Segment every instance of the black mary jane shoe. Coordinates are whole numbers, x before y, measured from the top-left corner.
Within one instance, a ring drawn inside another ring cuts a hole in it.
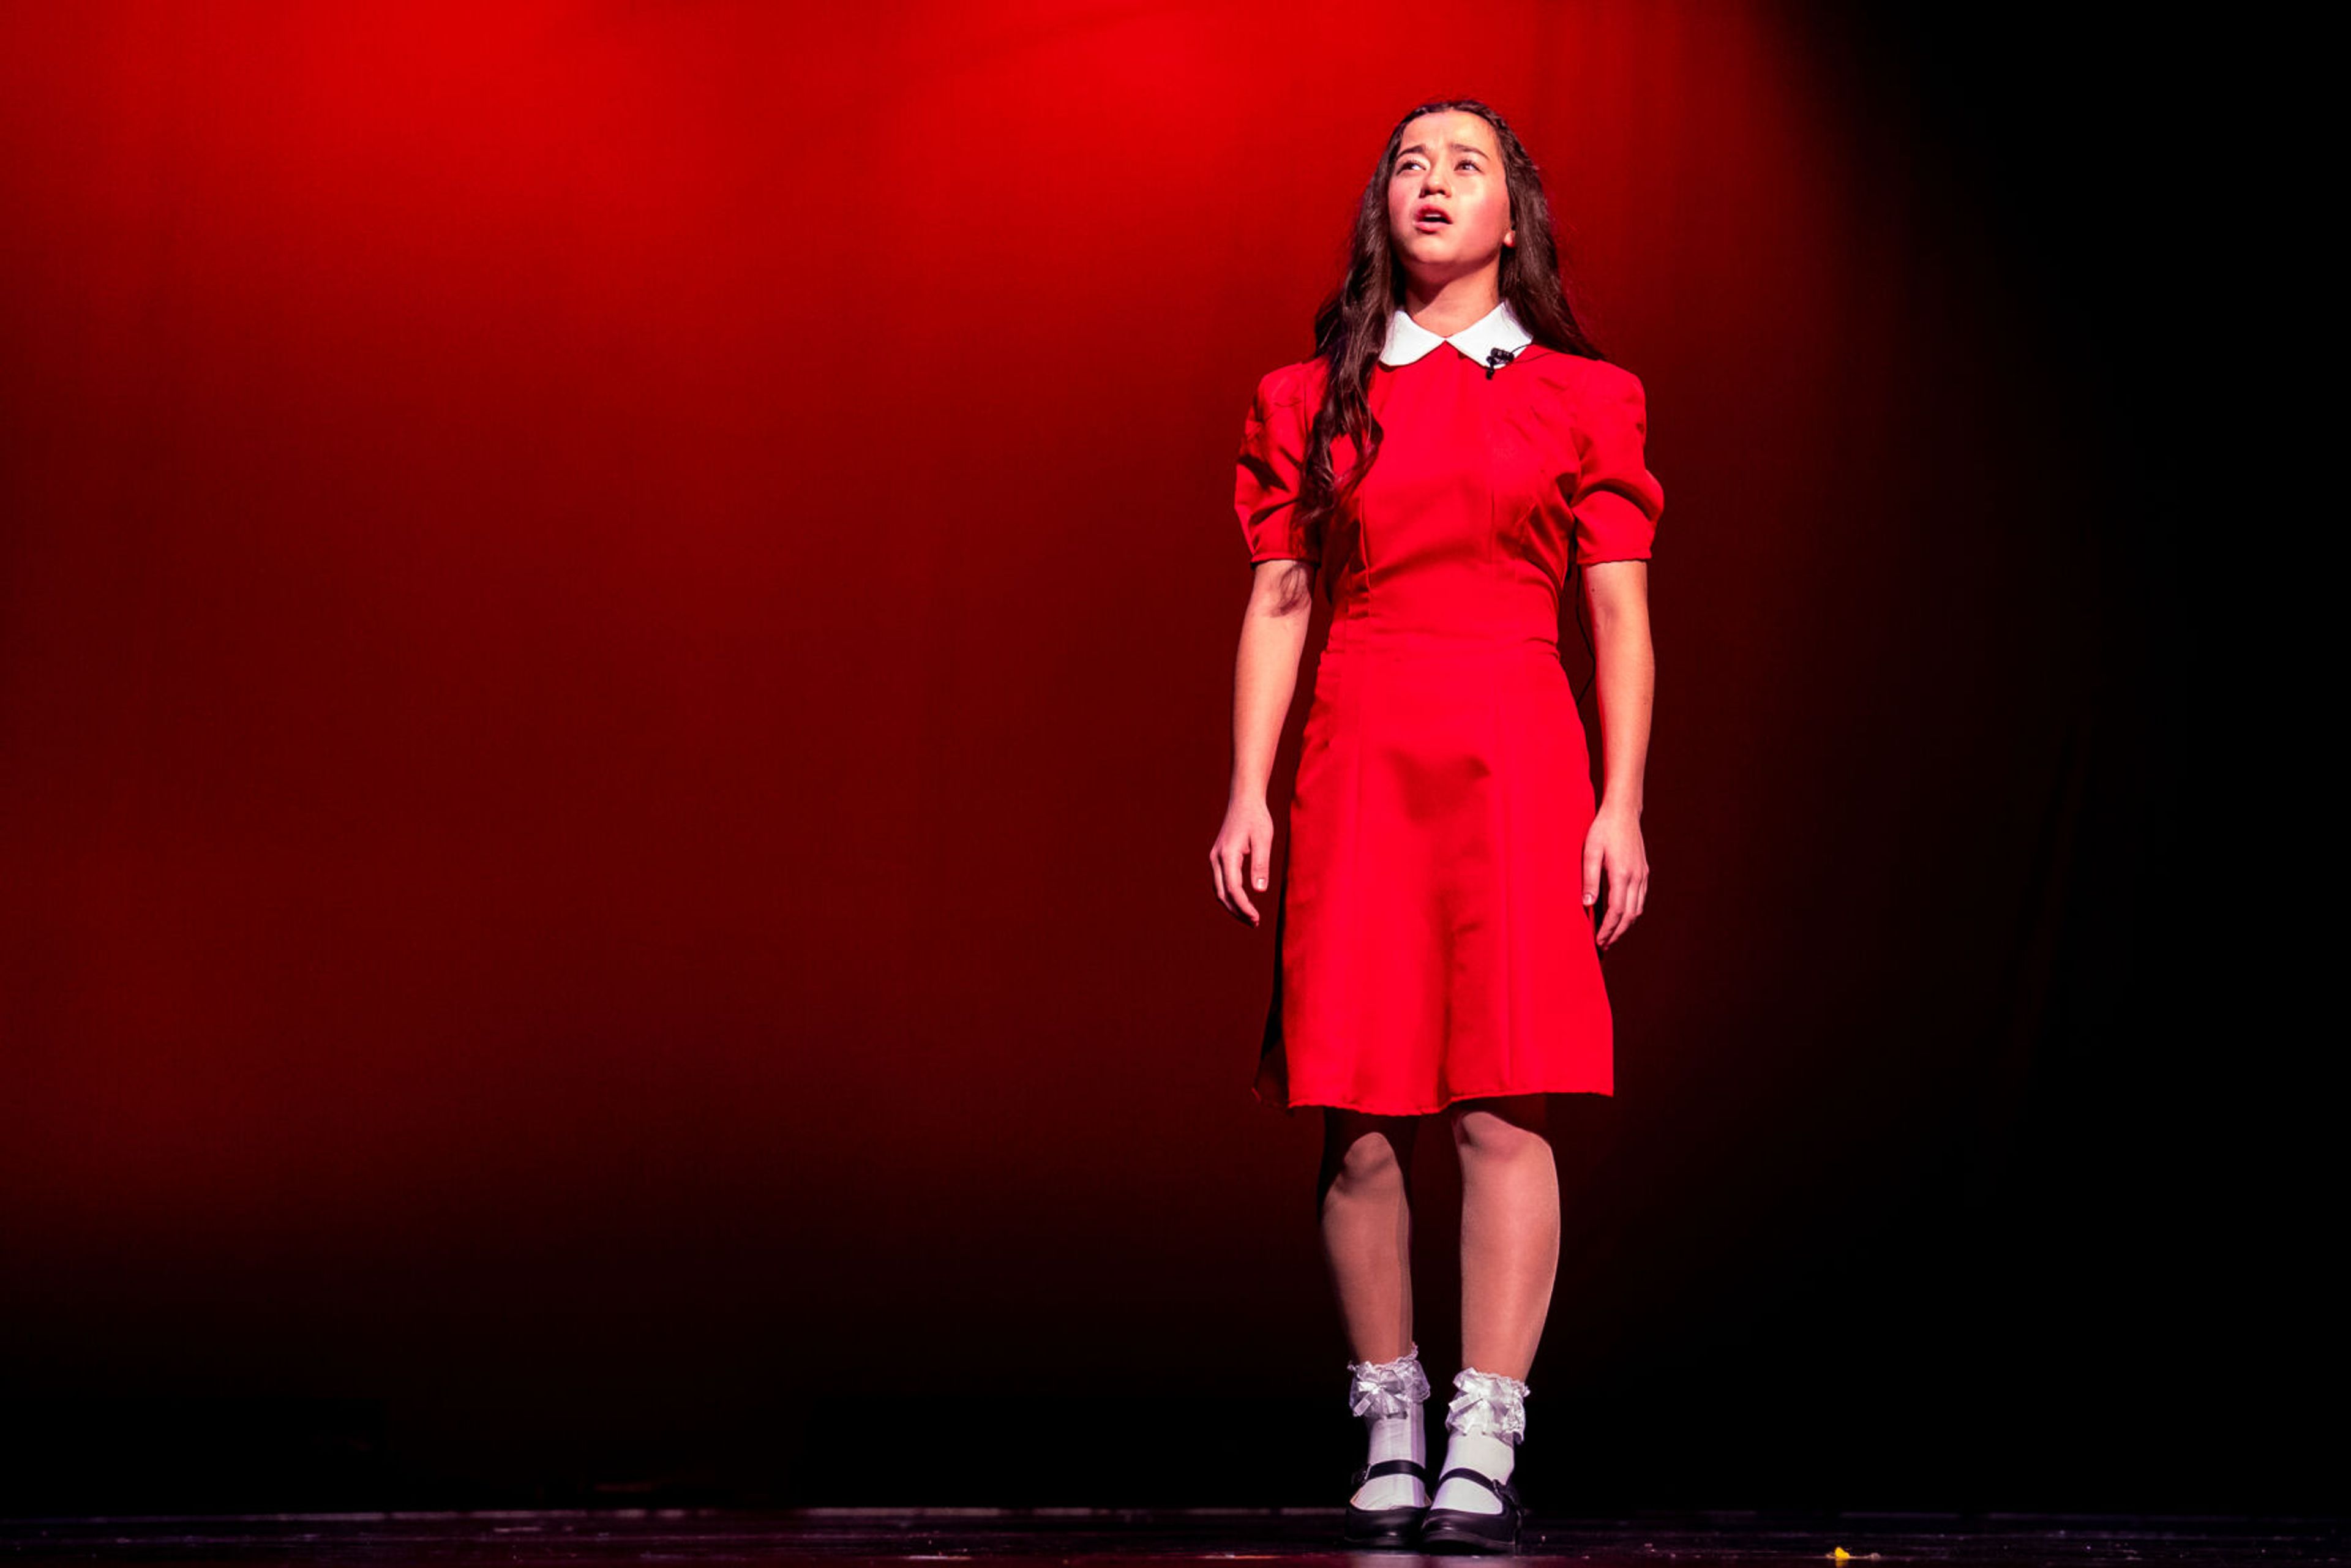
[[[1525,1511],[1513,1486],[1468,1467],[1457,1467],[1447,1469],[1438,1479],[1438,1486],[1458,1476],[1475,1482],[1493,1492],[1503,1505],[1500,1513],[1491,1514],[1464,1510],[1432,1507],[1425,1512],[1417,1541],[1423,1550],[1433,1552],[1463,1552],[1515,1553],[1518,1550]]]
[[[1427,1508],[1410,1506],[1374,1510],[1361,1509],[1352,1500],[1372,1478],[1391,1474],[1415,1474],[1427,1486],[1428,1473],[1426,1464],[1406,1458],[1394,1458],[1359,1468],[1352,1477],[1341,1542],[1348,1546],[1411,1548],[1417,1525]]]

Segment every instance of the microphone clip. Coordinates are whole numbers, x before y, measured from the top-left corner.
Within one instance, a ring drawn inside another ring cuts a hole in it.
[[[1490,350],[1487,358],[1486,379],[1491,381],[1499,369],[1515,359],[1516,351],[1503,349],[1498,346]]]

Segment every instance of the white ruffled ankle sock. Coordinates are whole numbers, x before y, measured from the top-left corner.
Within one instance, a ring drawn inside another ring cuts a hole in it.
[[[1447,1437],[1445,1458],[1433,1474],[1460,1467],[1474,1469],[1499,1481],[1508,1481],[1514,1467],[1516,1447],[1524,1431],[1523,1402],[1529,1394],[1525,1382],[1466,1367],[1453,1380],[1457,1394],[1450,1403],[1446,1420]],[[1441,1483],[1432,1502],[1436,1508],[1486,1514],[1500,1514],[1502,1504],[1493,1492],[1473,1481],[1458,1478]]]
[[[1386,1363],[1351,1362],[1350,1411],[1365,1420],[1369,1438],[1367,1464],[1400,1458],[1426,1464],[1425,1415],[1422,1407],[1431,1390],[1418,1360],[1416,1343],[1400,1357]],[[1373,1476],[1351,1499],[1356,1507],[1370,1510],[1427,1506],[1428,1494],[1420,1478],[1408,1472]]]

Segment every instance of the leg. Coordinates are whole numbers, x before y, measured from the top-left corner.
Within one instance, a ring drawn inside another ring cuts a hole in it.
[[[1523,1381],[1527,1376],[1547,1315],[1559,1260],[1561,1223],[1557,1171],[1548,1137],[1546,1097],[1539,1095],[1458,1103],[1448,1109],[1464,1185],[1461,1248],[1464,1364]]]
[[[1325,1112],[1325,1141],[1318,1185],[1318,1205],[1322,1242],[1351,1352],[1356,1361],[1384,1362],[1402,1355],[1412,1342],[1409,1185],[1416,1118],[1375,1116],[1332,1108]]]
[[[1448,1112],[1462,1173],[1463,1370],[1447,1418],[1447,1448],[1425,1540],[1482,1550],[1517,1539],[1516,1496],[1508,1486],[1523,1423],[1524,1382],[1540,1340],[1556,1276],[1560,1245],[1560,1207],[1556,1167],[1548,1136],[1548,1101],[1541,1094],[1457,1103]],[[1462,1475],[1441,1479],[1457,1469],[1491,1479],[1494,1488]]]
[[[1350,1405],[1366,1422],[1369,1450],[1365,1467],[1403,1460],[1426,1467],[1424,1401],[1429,1391],[1414,1352],[1410,1266],[1410,1170],[1418,1119],[1379,1117],[1329,1108],[1317,1197],[1322,1240],[1353,1358]],[[1350,1500],[1354,1508],[1379,1511],[1424,1509],[1427,1501],[1424,1469],[1363,1477]],[[1351,1514],[1350,1529],[1394,1530],[1395,1521],[1358,1521]]]

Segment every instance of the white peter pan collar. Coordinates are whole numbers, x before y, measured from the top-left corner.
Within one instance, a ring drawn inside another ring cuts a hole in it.
[[[1379,357],[1380,362],[1393,366],[1414,362],[1441,343],[1451,342],[1480,368],[1488,365],[1489,352],[1498,347],[1514,354],[1533,340],[1505,299],[1481,319],[1456,333],[1443,337],[1416,323],[1405,309],[1397,308],[1390,318],[1385,342]]]

